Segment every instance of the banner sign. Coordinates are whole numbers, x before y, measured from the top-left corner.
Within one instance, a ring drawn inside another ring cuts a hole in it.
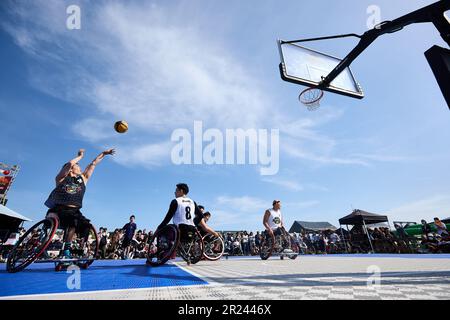
[[[0,176],[0,196],[5,195],[7,190],[8,190],[12,180],[12,177],[10,176]]]
[[[6,196],[19,170],[19,166],[15,165],[11,166],[0,162],[0,204],[5,204],[6,202]]]

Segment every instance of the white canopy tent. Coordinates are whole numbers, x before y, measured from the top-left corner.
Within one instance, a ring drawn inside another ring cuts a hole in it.
[[[10,209],[5,206],[0,204],[0,215],[8,216],[9,217],[24,221],[32,221],[32,220]]]
[[[10,209],[5,206],[0,204],[0,241],[3,242],[7,240],[10,235],[17,232],[21,224],[25,221],[32,221],[32,220]]]

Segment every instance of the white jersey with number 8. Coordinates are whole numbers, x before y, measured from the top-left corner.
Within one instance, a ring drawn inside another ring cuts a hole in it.
[[[177,211],[175,213],[173,217],[173,223],[177,225],[183,224],[195,226],[194,222],[195,212],[195,206],[194,201],[187,197],[178,197],[180,198],[176,198],[178,205]]]

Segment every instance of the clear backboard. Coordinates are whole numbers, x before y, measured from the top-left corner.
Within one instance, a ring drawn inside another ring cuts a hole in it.
[[[280,71],[282,79],[289,82],[310,87],[319,87],[320,83],[341,61],[341,59],[291,43],[286,43],[278,39],[279,52],[281,60],[280,67]],[[362,99],[364,94],[360,86],[355,79],[349,67],[347,67],[331,82],[329,86],[321,87],[320,89],[331,92],[355,98]]]

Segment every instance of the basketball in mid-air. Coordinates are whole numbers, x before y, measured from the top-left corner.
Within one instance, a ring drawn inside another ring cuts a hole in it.
[[[118,121],[114,124],[114,128],[116,132],[121,133],[125,133],[128,129],[128,125],[126,121],[120,120],[122,121]]]

